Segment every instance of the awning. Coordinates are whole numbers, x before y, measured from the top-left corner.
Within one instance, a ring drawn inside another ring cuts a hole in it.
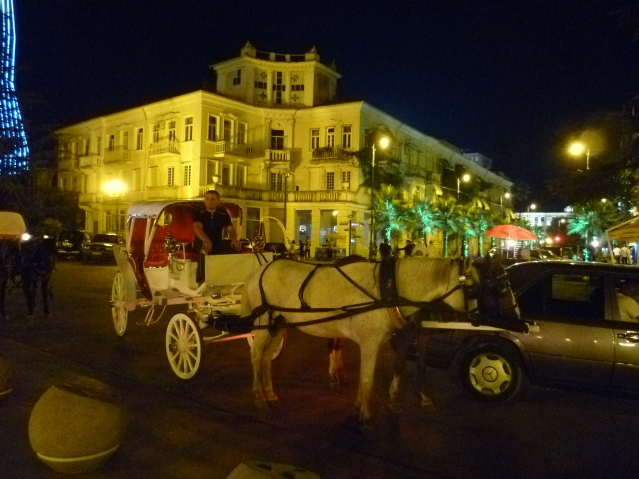
[[[639,241],[639,215],[627,221],[606,230],[606,234],[609,241],[613,240],[631,242]]]

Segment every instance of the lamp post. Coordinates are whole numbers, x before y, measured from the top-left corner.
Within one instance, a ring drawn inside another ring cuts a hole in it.
[[[460,187],[461,181],[468,182],[470,179],[471,178],[469,174],[465,173],[461,178],[459,176],[457,179],[457,199],[459,202],[460,194]]]
[[[582,143],[576,142],[569,146],[568,150],[571,155],[576,156],[581,156],[585,151],[586,157],[586,170],[589,170],[589,158],[590,152],[589,148]]]
[[[500,208],[502,216],[503,214],[503,198],[509,199],[511,197],[511,193],[509,192],[505,192],[500,195]]]
[[[371,177],[371,188],[370,192],[371,200],[370,227],[370,238],[369,257],[369,261],[375,261],[375,240],[374,217],[374,188],[375,166],[375,154],[376,150],[375,145],[375,141],[373,141],[372,148]],[[389,139],[386,137],[381,137],[379,140],[379,148],[384,149],[389,145]]]
[[[284,207],[283,224],[286,230],[287,226],[287,185],[289,174],[289,172],[287,172],[283,174],[284,189]]]
[[[116,225],[116,235],[120,234],[119,233],[119,227],[120,223],[119,214],[119,201],[124,195],[127,190],[126,184],[117,179],[113,179],[112,181],[108,182],[103,186],[103,190],[111,197],[115,199],[116,205],[115,213]]]

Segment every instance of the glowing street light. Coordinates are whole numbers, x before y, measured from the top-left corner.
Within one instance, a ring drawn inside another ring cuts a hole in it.
[[[371,199],[371,206],[370,229],[370,239],[369,258],[370,262],[375,260],[374,251],[375,253],[375,240],[374,217],[374,187],[375,165],[375,154],[376,150],[375,145],[375,141],[373,141],[372,148],[371,178],[371,189],[370,193]],[[387,148],[390,142],[388,137],[384,136],[378,139],[379,148],[383,149]]]
[[[534,204],[532,204],[527,207],[527,211],[529,214],[530,210],[533,210],[533,212],[536,208],[537,207],[536,204],[532,203]]]
[[[116,219],[116,235],[119,234],[119,226],[120,222],[119,213],[119,200],[123,197],[127,190],[126,184],[117,179],[113,179],[113,180],[103,185],[103,191],[113,198],[115,199],[116,205],[115,217]]]
[[[571,155],[576,156],[580,156],[586,153],[586,170],[589,170],[589,160],[590,150],[584,144],[579,142],[575,142],[569,146],[568,151]]]
[[[471,177],[470,175],[466,173],[460,178],[459,176],[457,179],[457,200],[459,200],[460,194],[460,187],[461,181],[467,182],[470,181]]]

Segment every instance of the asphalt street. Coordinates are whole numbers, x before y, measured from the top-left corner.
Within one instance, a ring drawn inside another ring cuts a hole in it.
[[[0,402],[0,478],[63,478],[38,461],[29,444],[27,426],[32,408],[42,394],[53,384],[102,384],[129,409],[129,424],[122,447],[101,471],[76,477],[105,478],[225,478],[241,461],[253,459],[289,463],[318,473],[323,478],[571,478],[636,477],[639,466],[639,401],[637,397],[533,387],[523,399],[497,405],[479,403],[460,389],[456,373],[429,369],[425,380],[438,409],[433,412],[421,411],[416,394],[418,375],[414,365],[407,366],[403,415],[391,415],[386,409],[393,353],[387,344],[379,355],[372,406],[377,428],[371,437],[363,435],[358,428],[354,407],[359,365],[357,346],[347,343],[344,354],[349,381],[339,392],[328,388],[328,360],[325,341],[291,330],[281,357],[273,363],[274,384],[283,406],[260,412],[252,408],[250,351],[245,339],[206,346],[199,376],[184,382],[173,375],[163,350],[167,320],[181,308],[169,307],[155,325],[144,325],[145,310],[131,313],[125,338],[116,337],[108,304],[115,266],[59,262],[54,275],[54,318],[27,320],[19,290],[9,295],[11,319],[0,324],[0,355],[16,362],[15,391]]]

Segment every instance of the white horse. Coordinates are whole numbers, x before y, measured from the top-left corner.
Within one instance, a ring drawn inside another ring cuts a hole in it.
[[[405,318],[418,310],[417,304],[395,308],[380,307],[380,263],[354,263],[341,267],[341,271],[331,266],[318,267],[313,274],[314,266],[287,260],[278,260],[259,269],[245,285],[242,303],[242,317],[249,316],[253,310],[268,305],[270,312],[262,312],[254,324],[263,326],[269,324],[269,316],[292,325],[298,324],[301,330],[312,335],[329,338],[343,337],[352,339],[359,345],[361,354],[360,379],[356,403],[362,428],[371,428],[372,424],[369,402],[377,356],[381,344],[389,339],[398,322],[397,310]],[[400,297],[415,303],[432,301],[441,298],[449,307],[463,312],[468,306],[462,286],[463,278],[474,270],[468,261],[465,266],[459,261],[410,257],[398,260],[395,268],[397,289]],[[271,358],[282,337],[284,329],[278,328],[274,337],[265,329],[256,330],[252,352],[254,406],[259,408],[279,406],[279,400],[273,390],[271,378]],[[374,298],[379,308],[353,314],[345,318],[304,325],[299,324],[337,315],[345,307],[372,303]],[[323,308],[318,312],[301,312],[302,303],[313,309]],[[473,271],[473,281],[478,282],[477,273]]]

